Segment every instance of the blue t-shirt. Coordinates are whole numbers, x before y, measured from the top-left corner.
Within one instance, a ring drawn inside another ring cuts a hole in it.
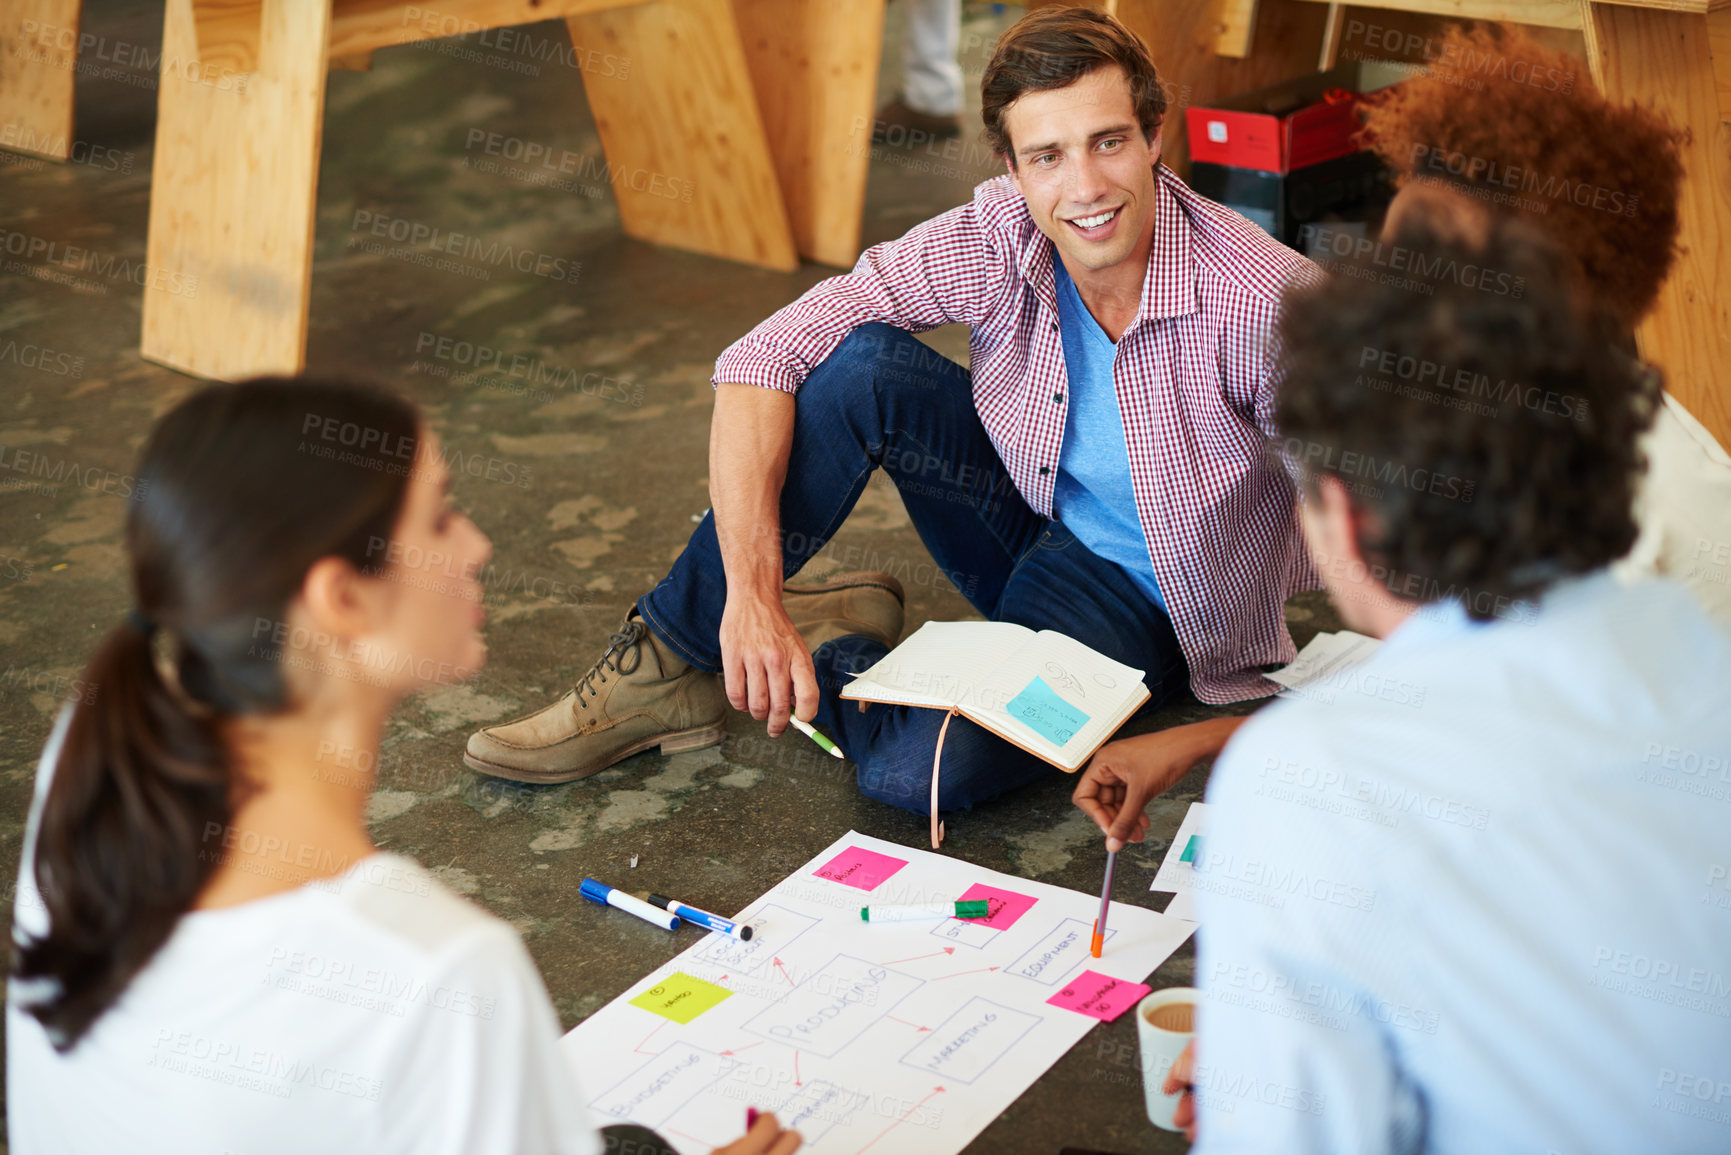
[[[1054,260],[1060,332],[1069,382],[1069,398],[1053,502],[1054,516],[1094,553],[1124,568],[1144,593],[1164,611],[1166,606],[1153,569],[1134,497],[1125,431],[1112,376],[1116,347],[1085,307],[1060,258]]]

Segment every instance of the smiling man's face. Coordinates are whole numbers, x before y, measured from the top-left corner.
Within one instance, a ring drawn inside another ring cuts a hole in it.
[[[1067,87],[1024,94],[1005,110],[1003,122],[1017,161],[1009,171],[1039,230],[1054,242],[1071,270],[1103,272],[1130,260],[1138,261],[1138,277],[1145,267],[1153,229],[1156,189],[1153,167],[1159,157],[1160,133],[1147,140],[1139,124],[1126,75],[1117,65],[1106,65],[1091,71]]]

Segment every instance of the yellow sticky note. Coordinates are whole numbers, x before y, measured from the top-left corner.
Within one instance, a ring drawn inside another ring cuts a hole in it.
[[[631,1000],[631,1004],[683,1025],[690,1022],[731,995],[732,991],[681,972],[676,972]]]

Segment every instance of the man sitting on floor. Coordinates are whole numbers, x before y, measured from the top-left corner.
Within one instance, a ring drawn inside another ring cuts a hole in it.
[[[590,672],[552,706],[472,735],[465,761],[478,771],[540,783],[582,778],[650,745],[667,752],[720,742],[728,702],[782,733],[790,713],[828,728],[855,762],[866,795],[919,812],[926,808],[940,711],[879,705],[858,711],[837,692],[892,647],[902,629],[901,587],[886,575],[862,574],[807,588],[783,586],[836,533],[877,467],[890,474],[926,547],[984,617],[1062,632],[1146,674],[1151,710],[1185,688],[1216,704],[1271,694],[1259,669],[1295,655],[1281,609],[1292,590],[1316,585],[1294,524],[1292,479],[1263,455],[1279,368],[1268,343],[1282,289],[1314,267],[1233,212],[1194,194],[1159,162],[1164,95],[1144,45],[1112,17],[1082,8],[1031,12],[1002,38],[982,82],[985,130],[1009,171],[977,187],[973,200],[865,253],[852,273],[824,281],[730,347],[717,362],[711,466],[713,505],[666,579],[642,598]],[[959,717],[947,732],[940,808],[967,807],[1049,772],[1049,765]],[[950,322],[970,325],[971,373],[920,345],[912,335]]]
[[[1731,758],[1731,643],[1682,585],[1663,579],[1622,586],[1605,569],[1636,537],[1630,502],[1641,463],[1636,441],[1660,401],[1656,377],[1616,348],[1617,322],[1578,312],[1565,260],[1532,229],[1508,218],[1463,216],[1443,197],[1411,201],[1386,242],[1432,266],[1524,278],[1523,300],[1496,295],[1475,277],[1439,277],[1432,296],[1362,280],[1371,263],[1289,298],[1280,333],[1290,358],[1277,412],[1283,453],[1304,476],[1303,527],[1313,559],[1346,626],[1385,640],[1372,656],[1321,686],[1260,711],[1230,741],[1209,779],[1210,828],[1196,865],[1201,1003],[1193,1067],[1173,1074],[1193,1087],[1198,1153],[1725,1152],[1731,1129],[1731,926],[1725,829]],[[1514,382],[1543,400],[1482,410],[1448,405],[1434,392],[1393,388],[1387,362],[1439,365],[1448,380]]]

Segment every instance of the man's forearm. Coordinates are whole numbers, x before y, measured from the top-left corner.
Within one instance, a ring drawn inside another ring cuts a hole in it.
[[[793,434],[795,395],[751,385],[718,384],[710,443],[710,493],[730,597],[737,594],[778,603],[781,592],[783,555],[779,522],[779,501],[787,470]]]

